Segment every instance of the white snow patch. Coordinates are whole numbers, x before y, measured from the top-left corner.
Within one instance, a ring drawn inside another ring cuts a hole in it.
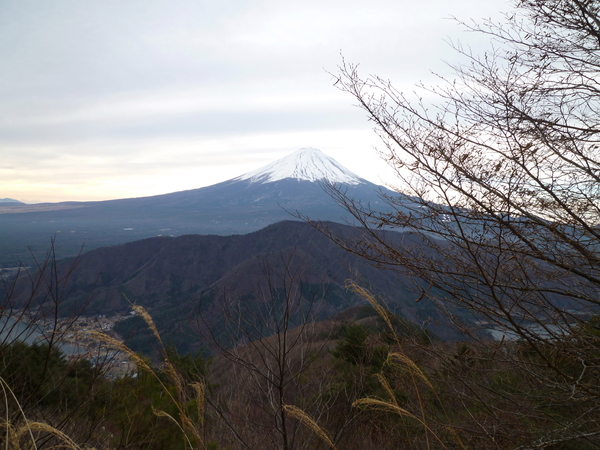
[[[311,181],[327,181],[333,183],[341,183],[354,185],[364,183],[362,179],[319,150],[312,148],[303,148],[285,157],[256,170],[247,173],[236,178],[235,180],[249,180],[254,183],[268,183],[288,178]]]

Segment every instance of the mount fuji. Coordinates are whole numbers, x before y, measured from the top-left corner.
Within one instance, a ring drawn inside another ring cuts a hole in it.
[[[384,207],[378,193],[392,194],[388,190],[359,177],[317,149],[305,148],[263,167],[227,181],[206,187],[156,196],[95,202],[71,202],[33,205],[15,204],[0,204],[0,267],[13,267],[21,263],[30,265],[34,256],[38,258],[47,251],[52,236],[56,236],[57,257],[75,256],[82,247],[86,250],[162,235],[173,236],[188,234],[213,234],[222,235],[243,234],[258,230],[276,222],[293,219],[289,212],[297,212],[312,219],[342,222],[350,219],[349,213],[335,202],[323,189],[323,183],[330,183],[340,187],[351,197],[377,207]]]
[[[269,183],[286,179],[293,179],[316,182],[325,181],[332,183],[355,185],[364,183],[367,181],[360,178],[342,166],[333,159],[329,157],[319,150],[312,148],[303,148],[286,157],[272,163],[257,170],[248,173],[234,179],[231,181],[237,181],[248,180],[252,183]]]

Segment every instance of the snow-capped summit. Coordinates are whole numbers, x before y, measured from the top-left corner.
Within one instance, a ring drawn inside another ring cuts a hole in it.
[[[365,183],[362,179],[319,150],[314,148],[303,148],[287,156],[254,171],[249,172],[235,179],[236,180],[248,180],[253,183],[268,183],[288,178],[301,180],[314,181],[327,181],[333,183],[339,183],[355,185]]]
[[[397,194],[357,176],[317,149],[303,149],[264,167],[241,176],[209,186],[155,196],[94,202],[71,202],[49,205],[24,205],[2,206],[0,217],[0,234],[5,244],[0,255],[0,266],[12,267],[18,265],[23,251],[23,223],[20,212],[27,210],[27,230],[32,247],[45,249],[48,235],[56,234],[58,222],[63,230],[74,230],[61,233],[61,251],[63,256],[75,256],[79,253],[84,240],[88,249],[152,237],[157,235],[212,234],[222,235],[250,233],[282,220],[291,220],[290,212],[296,212],[302,217],[309,217],[313,220],[340,222],[351,221],[354,219],[318,181],[328,181],[341,186],[343,192],[350,198],[383,211],[392,211],[381,198],[381,194],[392,196]],[[46,254],[41,251],[33,256],[42,257]],[[28,264],[35,264],[34,259],[30,258]],[[83,233],[78,230],[91,230]]]

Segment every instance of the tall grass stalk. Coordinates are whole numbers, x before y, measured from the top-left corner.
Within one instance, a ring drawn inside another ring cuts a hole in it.
[[[94,331],[90,332],[91,337],[109,348],[125,353],[134,361],[138,368],[152,375],[159,384],[162,390],[176,408],[180,420],[165,411],[153,409],[154,415],[167,418],[175,422],[182,433],[186,446],[191,449],[206,449],[206,443],[204,438],[205,386],[203,382],[199,381],[186,385],[182,375],[170,359],[163,341],[152,318],[145,308],[139,305],[132,305],[133,310],[143,319],[154,335],[159,343],[162,360],[160,369],[175,386],[176,397],[154,369],[132,350],[120,341],[102,332]],[[186,390],[189,386],[195,394],[198,416],[196,420],[190,415],[184,406],[186,402]]]
[[[444,448],[448,448],[435,431],[429,425],[424,403],[421,393],[421,389],[417,381],[420,380],[434,394],[448,422],[448,415],[433,385],[423,371],[404,351],[401,339],[396,332],[392,322],[392,314],[385,308],[378,301],[369,291],[349,280],[346,287],[357,294],[369,303],[383,319],[390,331],[394,344],[395,351],[389,352],[383,367],[394,369],[398,373],[405,370],[410,376],[419,407],[418,415],[400,407],[395,394],[386,377],[381,373],[376,376],[389,397],[387,401],[374,398],[366,398],[355,401],[352,406],[389,411],[401,416],[414,419],[424,427],[427,449],[431,448],[429,437],[430,433]],[[465,448],[453,427],[447,425],[446,429],[454,436],[454,441],[459,448]]]
[[[291,405],[284,405],[283,409],[287,413],[301,422],[310,429],[324,442],[328,445],[331,449],[336,450],[336,447],[331,438],[326,431],[321,428],[308,414],[299,408],[295,406]]]
[[[3,378],[0,377],[0,385],[3,395],[5,411],[5,416],[3,421],[0,426],[4,435],[4,449],[9,450],[38,450],[36,438],[37,434],[51,435],[58,439],[61,443],[53,446],[53,448],[60,448],[74,450],[84,450],[80,446],[75,443],[71,438],[56,428],[44,423],[30,420],[26,416],[18,400],[13,391]],[[20,418],[15,421],[11,421],[10,406],[9,406],[11,398],[15,404]],[[89,450],[94,450],[87,447],[85,448]]]

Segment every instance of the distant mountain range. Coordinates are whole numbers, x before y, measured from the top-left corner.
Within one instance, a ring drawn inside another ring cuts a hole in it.
[[[341,222],[352,219],[323,189],[323,183],[333,183],[346,190],[350,197],[383,208],[378,192],[382,191],[388,194],[392,192],[357,176],[317,149],[302,149],[286,157],[257,170],[221,183],[197,189],[156,196],[95,202],[71,202],[31,205],[6,203],[0,204],[0,267],[11,267],[23,263],[30,266],[34,256],[40,258],[48,250],[51,238],[56,235],[56,252],[59,257],[74,256],[82,247],[86,250],[157,236],[177,236],[187,234],[205,234],[228,235],[252,232],[279,221],[292,219],[291,213],[298,211],[311,219]]]
[[[417,324],[427,323],[428,330],[443,338],[456,338],[457,334],[446,325],[447,321],[434,306],[425,300],[415,304],[418,295],[409,279],[398,272],[378,269],[367,261],[345,251],[314,227],[303,222],[283,221],[247,235],[222,236],[208,235],[189,235],[177,237],[157,237],[91,251],[81,256],[63,288],[62,313],[67,314],[87,304],[84,315],[127,313],[133,303],[141,304],[149,310],[163,336],[184,351],[196,350],[202,343],[195,332],[201,312],[204,322],[224,332],[229,323],[223,308],[243,309],[249,316],[282,299],[272,297],[292,292],[306,304],[312,303],[317,319],[324,319],[356,305],[367,305],[366,301],[345,288],[349,279],[369,288],[401,316]],[[337,236],[346,239],[358,238],[361,232],[358,228],[327,222],[327,227]],[[408,233],[384,232],[399,249],[404,245],[414,245],[415,235]],[[130,342],[138,350],[151,351],[152,339],[144,332]],[[117,328],[127,337],[137,320],[133,318],[120,323]],[[57,263],[60,277],[71,270],[74,260],[69,259]],[[26,298],[31,283],[25,279],[16,291]]]

